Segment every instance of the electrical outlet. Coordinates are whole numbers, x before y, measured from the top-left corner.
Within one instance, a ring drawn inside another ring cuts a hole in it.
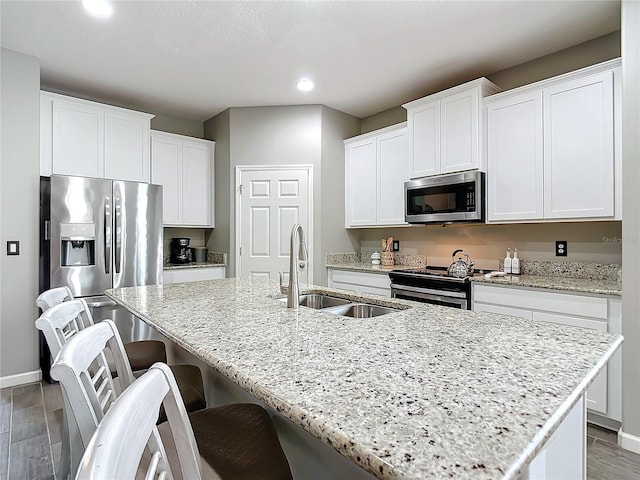
[[[393,240],[392,245],[392,251],[395,252],[399,252],[400,248],[400,244],[399,240]]]
[[[558,256],[567,256],[568,246],[566,241],[555,241],[555,255]]]

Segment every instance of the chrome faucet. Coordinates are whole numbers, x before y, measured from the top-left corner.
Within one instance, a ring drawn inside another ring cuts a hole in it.
[[[287,293],[287,308],[293,308],[298,309],[299,305],[299,269],[305,268],[308,260],[308,254],[304,238],[303,230],[301,224],[295,224],[292,228],[290,240],[290,258],[289,281],[288,288],[284,285],[282,272],[280,272],[280,287],[281,293]]]

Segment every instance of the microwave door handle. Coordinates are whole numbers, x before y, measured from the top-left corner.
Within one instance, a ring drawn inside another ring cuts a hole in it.
[[[115,273],[118,274],[121,272],[122,246],[122,238],[123,234],[122,229],[122,222],[121,199],[117,192],[114,196],[115,222]]]
[[[104,202],[104,209],[103,207],[104,215],[104,253],[105,273],[110,275],[111,257],[112,233],[111,218],[111,210],[110,199],[107,197],[105,197]]]

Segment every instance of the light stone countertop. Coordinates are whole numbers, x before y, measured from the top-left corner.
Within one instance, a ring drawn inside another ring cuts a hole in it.
[[[487,279],[481,273],[472,278],[473,282],[489,283],[507,286],[513,286],[548,289],[582,293],[594,294],[620,297],[622,293],[621,281],[604,278],[574,278],[561,273],[545,275],[507,275],[503,277],[494,277]],[[364,262],[354,262],[351,263],[327,264],[326,267],[341,270],[370,272],[387,274],[394,270],[420,268],[409,265],[377,266]]]
[[[526,287],[558,290],[579,293],[584,293],[622,297],[622,287],[620,282],[604,279],[574,278],[558,276],[536,275],[507,275],[503,277],[493,277],[488,279],[481,275],[472,277],[472,282],[487,283],[508,286]]]
[[[231,279],[107,290],[107,295],[249,392],[380,479],[451,478],[471,479],[518,478],[622,341],[619,335],[541,322],[534,323],[507,316],[473,312],[413,302],[362,296],[372,302],[411,308],[372,319],[352,319],[302,307],[297,311],[274,299],[279,289],[275,281]],[[326,291],[353,299],[353,294],[324,287],[302,286],[302,291]]]

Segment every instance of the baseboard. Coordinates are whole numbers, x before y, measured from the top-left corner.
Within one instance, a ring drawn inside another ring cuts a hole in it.
[[[618,445],[623,449],[631,451],[635,453],[640,454],[640,437],[624,433],[621,428],[618,433]]]
[[[0,377],[0,388],[3,388],[30,383],[39,382],[42,378],[42,374],[40,368],[38,370],[19,374],[2,377]]]

